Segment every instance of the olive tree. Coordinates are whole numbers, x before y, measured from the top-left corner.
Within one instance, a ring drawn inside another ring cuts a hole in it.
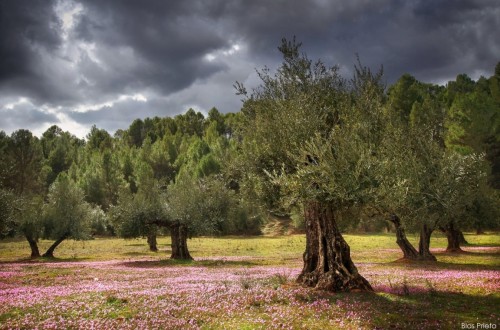
[[[382,141],[380,151],[381,166],[377,169],[377,178],[378,186],[376,190],[376,206],[390,216],[390,221],[395,225],[397,242],[403,253],[403,258],[413,260],[437,260],[430,250],[430,237],[435,230],[440,229],[448,236],[448,251],[459,251],[460,227],[468,227],[472,205],[479,193],[481,182],[486,182],[487,173],[482,156],[477,154],[463,155],[444,148],[443,135],[443,119],[437,109],[428,108],[427,120],[417,120],[415,110],[419,108],[414,106],[411,116],[414,120],[410,124],[397,120],[388,120],[384,132],[385,137]],[[405,228],[414,231],[418,231],[420,236],[418,250],[406,239]]]
[[[267,68],[258,72],[262,82],[250,95],[242,84],[237,84],[238,92],[246,96],[242,110],[246,121],[243,136],[242,155],[248,176],[254,180],[266,207],[270,209],[278,207],[286,200],[285,207],[294,203],[303,205],[306,234],[306,248],[303,256],[305,265],[297,281],[312,287],[333,291],[372,290],[371,286],[358,272],[350,256],[349,246],[343,238],[337,225],[337,215],[344,209],[363,203],[372,184],[369,171],[373,153],[372,147],[376,146],[378,116],[384,88],[380,82],[381,72],[374,74],[362,66],[356,67],[356,77],[350,82],[340,77],[337,67],[326,67],[320,60],[314,63],[300,53],[300,43],[283,39],[279,49],[283,56],[283,63],[274,75]]]
[[[187,239],[189,236],[202,234],[213,234],[221,225],[230,221],[235,216],[239,209],[239,206],[236,201],[234,192],[225,187],[223,183],[216,177],[211,177],[199,179],[192,179],[188,177],[180,177],[174,185],[170,186],[167,192],[168,209],[167,211],[171,220],[170,226],[172,241],[172,258],[191,259],[187,246]]]
[[[83,191],[71,181],[67,175],[61,174],[58,178],[51,186],[47,197],[48,201],[43,208],[43,237],[47,239],[54,239],[53,243],[42,256],[47,257],[53,257],[54,250],[66,239],[82,240],[91,238],[91,229],[92,217],[95,212],[92,212],[92,207],[85,200]]]
[[[166,187],[153,179],[151,185],[141,186],[135,195],[124,189],[120,194],[117,206],[112,208],[112,216],[120,236],[127,238],[146,236],[158,227],[169,228],[171,239],[171,259],[192,259],[187,246],[187,239],[193,235],[214,233],[225,222],[229,221],[238,210],[238,206],[235,201],[234,192],[225,187],[221,181],[214,177],[199,179],[184,176]]]
[[[169,227],[170,223],[166,210],[166,194],[158,182],[151,177],[147,183],[143,180],[137,192],[133,193],[127,188],[122,189],[119,193],[117,205],[112,207],[110,211],[110,216],[119,236],[126,238],[143,237],[147,237],[149,247],[151,251],[157,251],[156,234],[159,227]]]

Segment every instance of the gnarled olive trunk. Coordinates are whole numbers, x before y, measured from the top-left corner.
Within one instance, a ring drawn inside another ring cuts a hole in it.
[[[445,227],[440,227],[440,230],[446,235],[447,239],[447,246],[446,251],[449,252],[463,252],[463,251],[460,246],[462,244],[462,240],[466,241],[463,235],[463,234],[460,230],[456,228],[454,223],[455,222],[451,221],[444,226]]]
[[[170,226],[172,254],[171,255],[171,259],[194,259],[190,255],[187,245],[188,232],[186,226],[179,224],[174,224]]]
[[[458,235],[459,235],[460,244],[463,245],[469,245],[469,242],[466,240],[464,235],[462,231],[458,229],[457,229],[459,233]]]
[[[317,289],[337,292],[342,291],[362,290],[367,291],[374,291],[366,279],[361,276],[351,259],[350,254],[350,248],[343,238],[337,226],[332,206],[315,201],[306,203],[304,209],[306,236],[306,250],[303,255],[304,263],[304,267],[297,280],[298,282]]]
[[[157,242],[156,230],[155,229],[151,229],[148,234],[147,239],[147,241],[150,251],[155,252],[157,252],[158,251]]]
[[[427,224],[423,224],[422,228],[421,226],[419,245],[419,257],[421,260],[430,261],[437,261],[436,257],[430,252],[430,240],[433,229],[428,226]]]
[[[390,220],[394,225],[396,233],[397,243],[403,253],[403,259],[414,260],[419,260],[420,258],[418,251],[414,247],[408,240],[405,233],[404,229],[398,216],[392,213]]]
[[[43,257],[47,257],[52,258],[55,256],[53,254],[55,249],[69,236],[68,234],[64,234],[64,235],[55,241],[47,250],[43,255]]]
[[[41,256],[39,250],[37,243],[37,240],[32,237],[29,235],[25,235],[26,238],[29,244],[31,251],[31,258],[37,258]]]

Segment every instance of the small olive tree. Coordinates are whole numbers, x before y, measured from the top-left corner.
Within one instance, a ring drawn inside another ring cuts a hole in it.
[[[51,239],[55,240],[53,243],[43,255],[45,257],[53,257],[54,250],[66,239],[84,240],[91,238],[91,229],[92,217],[95,212],[92,212],[92,207],[85,201],[83,191],[72,182],[66,174],[61,174],[51,186],[48,195],[48,201],[43,208],[43,232],[42,236],[47,239]]]
[[[157,251],[156,234],[159,227],[169,227],[170,223],[166,210],[166,195],[164,190],[156,180],[150,178],[147,182],[143,182],[136,193],[132,193],[129,188],[124,188],[119,192],[118,203],[110,209],[110,216],[114,226],[119,236],[126,238],[147,237],[149,246],[151,251]]]

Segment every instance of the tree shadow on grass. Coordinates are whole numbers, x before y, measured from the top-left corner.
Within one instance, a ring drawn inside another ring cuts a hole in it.
[[[283,237],[278,236],[274,236],[254,235],[225,235],[223,236],[200,236],[195,238],[207,238],[211,239],[224,241],[227,240],[257,240],[265,238],[266,239],[279,239]]]
[[[472,248],[477,247],[481,247],[496,248],[500,248],[500,244],[496,243],[478,243],[480,244],[472,243],[468,243],[461,246],[465,248],[472,247]]]
[[[478,271],[499,271],[500,269],[500,264],[498,265],[493,265],[477,263],[461,263],[441,262],[437,262],[436,269],[457,270]]]
[[[410,268],[421,269],[433,269],[438,270],[442,269],[451,270],[468,270],[472,271],[477,270],[477,271],[486,270],[500,270],[500,252],[492,251],[494,252],[472,251],[450,252],[444,251],[434,251],[433,253],[438,259],[438,261],[420,261],[405,259],[402,258],[388,262],[387,264]],[[477,258],[476,260],[465,260],[467,259],[460,260],[460,258],[466,258],[468,257]],[[443,261],[439,261],[444,257],[449,260]],[[457,262],[448,262],[452,258]],[[486,258],[483,260],[479,258]]]
[[[260,264],[250,261],[244,260],[240,260],[236,261],[232,260],[217,259],[213,260],[185,260],[167,259],[162,260],[146,260],[128,261],[119,264],[126,267],[137,268],[156,268],[178,266],[205,267],[226,267],[259,266]]]
[[[146,252],[124,252],[126,253],[122,253],[122,255],[127,256],[150,256],[153,254]]]
[[[71,257],[67,258],[53,257],[43,257],[33,258],[25,257],[27,258],[22,258],[6,261],[0,261],[0,265],[7,264],[27,264],[50,263],[56,263],[75,262],[75,263],[87,261],[91,260],[90,258],[84,257]]]
[[[422,270],[432,270],[436,271],[443,270],[455,270],[480,271],[496,271],[500,270],[500,265],[493,265],[477,263],[463,263],[457,262],[457,263],[437,261],[438,262],[426,261],[414,261],[400,260],[396,260],[386,263],[380,263],[379,265],[387,264],[388,265],[409,269]],[[498,255],[493,255],[494,257],[498,257]]]
[[[441,256],[439,255],[446,256],[468,256],[483,257],[481,256],[488,257],[496,257],[500,258],[500,250],[497,252],[482,252],[470,251],[450,252],[446,252],[446,251],[434,253],[436,255]]]
[[[480,295],[468,295],[454,292],[436,291],[431,288],[425,292],[412,293],[410,287],[410,293],[404,294],[404,290],[399,293],[381,291],[373,293],[362,292],[358,293],[346,293],[330,294],[328,298],[322,293],[312,293],[309,298],[309,302],[319,299],[328,299],[333,307],[337,306],[342,309],[346,309],[346,318],[349,322],[349,315],[358,315],[362,320],[364,327],[375,329],[386,329],[390,328],[401,329],[460,329],[463,323],[474,324],[475,327],[478,322],[497,324],[500,320],[498,309],[500,305],[500,294]]]

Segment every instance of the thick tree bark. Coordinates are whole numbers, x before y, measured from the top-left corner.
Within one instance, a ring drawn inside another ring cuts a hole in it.
[[[458,235],[459,235],[460,244],[463,245],[468,245],[469,243],[465,238],[465,237],[462,231],[458,229],[457,229],[459,233]]]
[[[449,252],[463,252],[463,251],[460,246],[462,243],[462,239],[465,240],[461,231],[455,227],[453,221],[451,221],[443,227],[440,227],[440,230],[446,235],[448,244],[447,245],[446,251]]]
[[[419,249],[419,256],[421,260],[430,261],[437,261],[436,257],[430,252],[430,240],[433,229],[428,226],[427,224],[423,224],[423,225],[420,232]]]
[[[70,235],[66,234],[65,234],[54,242],[47,250],[43,255],[43,257],[47,257],[52,258],[55,256],[53,254],[55,249]]]
[[[158,251],[157,242],[156,230],[153,230],[153,229],[148,233],[147,240],[147,241],[150,251],[155,252],[157,252]]]
[[[171,259],[185,259],[189,260],[194,259],[190,255],[187,245],[187,229],[184,225],[178,224],[174,224],[170,226],[171,239],[172,243],[171,245],[172,249]]]
[[[392,213],[390,220],[394,225],[396,233],[397,243],[403,253],[403,259],[412,260],[419,260],[420,258],[418,251],[414,247],[408,240],[403,227],[398,216]]]
[[[337,226],[332,207],[315,201],[306,203],[304,208],[306,232],[306,250],[303,255],[304,263],[303,269],[297,280],[298,282],[317,289],[336,292],[343,291],[361,290],[366,291],[374,291],[366,279],[361,276],[351,259],[350,254],[350,248],[343,238]]]
[[[39,250],[37,243],[38,242],[29,235],[25,235],[26,238],[30,246],[31,252],[31,258],[37,258],[41,256]]]

